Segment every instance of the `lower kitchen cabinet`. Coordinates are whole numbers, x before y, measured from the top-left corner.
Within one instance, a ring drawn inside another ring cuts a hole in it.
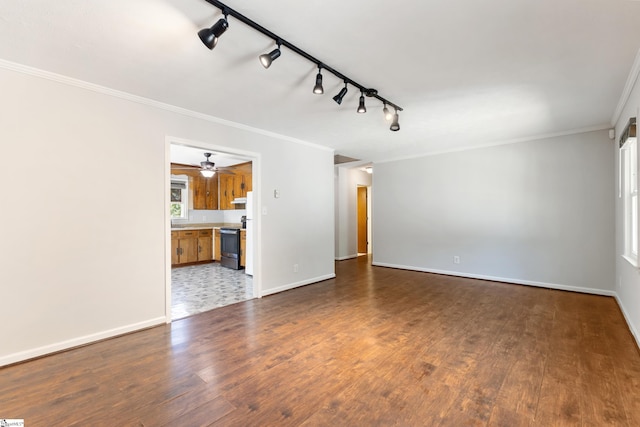
[[[213,256],[214,260],[220,262],[221,258],[221,246],[220,229],[215,227],[214,232],[214,252]]]
[[[213,258],[213,234],[211,229],[207,229],[203,230],[198,230],[198,252],[197,261],[211,261]]]
[[[178,265],[203,261],[209,261],[213,259],[212,233],[212,229],[203,229],[201,230],[189,230],[171,231],[171,238],[172,254],[171,261],[172,265]]]
[[[240,266],[245,266],[246,264],[246,231],[247,230],[243,229],[240,232]]]

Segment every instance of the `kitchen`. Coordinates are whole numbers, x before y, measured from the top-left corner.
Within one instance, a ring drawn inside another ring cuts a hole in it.
[[[253,176],[251,159],[243,156],[175,144],[170,145],[171,172],[170,208],[171,222],[171,316],[173,320],[189,316],[216,308],[254,298],[253,271]]]

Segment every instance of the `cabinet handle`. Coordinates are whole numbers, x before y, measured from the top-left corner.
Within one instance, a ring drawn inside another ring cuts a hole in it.
[[[200,253],[202,250],[201,246],[198,246],[198,252]]]

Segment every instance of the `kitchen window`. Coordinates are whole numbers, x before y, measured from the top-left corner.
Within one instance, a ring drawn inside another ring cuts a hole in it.
[[[633,265],[638,267],[638,156],[636,130],[635,118],[631,118],[620,140],[620,195],[622,199],[624,219],[623,227],[624,233],[624,248],[623,257]]]
[[[171,219],[188,219],[188,178],[180,178],[172,176],[171,180],[170,199],[170,211]]]

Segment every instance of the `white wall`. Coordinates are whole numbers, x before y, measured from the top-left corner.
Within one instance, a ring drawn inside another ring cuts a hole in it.
[[[373,180],[373,230],[374,264],[574,290],[607,294],[614,294],[614,207],[614,174],[611,160],[613,145],[605,130],[541,140],[376,164]],[[460,264],[453,264],[453,256],[460,256]]]
[[[164,322],[169,220],[166,205],[166,186],[169,180],[167,136],[217,146],[224,145],[260,156],[260,199],[256,202],[269,211],[260,218],[261,234],[257,244],[262,255],[259,273],[263,295],[334,276],[334,199],[332,182],[333,151],[219,123],[209,118],[199,116],[67,79],[0,62],[2,93],[0,100],[0,139],[2,146],[1,182],[11,189],[0,210],[2,241],[0,248],[0,299],[3,303],[3,325],[0,329],[0,365]],[[282,193],[278,200],[270,197],[276,187]],[[293,273],[292,264],[299,263],[299,272]]]
[[[616,237],[615,255],[616,269],[616,290],[619,304],[638,343],[640,346],[640,271],[622,257],[624,251],[623,220],[622,199],[616,197],[615,233]],[[640,87],[636,74],[635,84],[615,126],[616,131],[615,152],[614,156],[616,185],[619,171],[618,139],[631,117],[640,118]]]
[[[357,257],[357,186],[371,186],[372,180],[371,175],[361,170],[361,163],[347,163],[335,166],[336,210],[335,253],[335,259],[342,260]]]

